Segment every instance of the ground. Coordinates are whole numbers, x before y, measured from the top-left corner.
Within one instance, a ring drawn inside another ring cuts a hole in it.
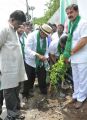
[[[69,104],[69,103],[71,99],[71,90],[68,91],[70,92],[65,91],[68,93],[65,98],[62,98],[57,95],[59,94],[51,93],[51,92],[46,96],[41,95],[39,92],[39,91],[38,87],[35,88],[34,97],[30,98],[29,99],[28,104],[28,108],[29,108],[25,113],[26,117],[25,120],[87,120],[87,104],[86,100],[85,103],[84,103],[82,108],[78,109],[78,110],[74,108],[73,104]]]
[[[29,98],[27,106],[29,108],[26,110],[22,110],[22,113],[26,114],[25,115],[25,120],[87,120],[87,101],[85,101],[82,107],[83,108],[77,109],[75,109],[73,104],[69,104],[70,100],[71,100],[71,96],[72,92],[71,89],[65,90],[63,92],[67,93],[66,96],[67,97],[61,98],[59,95],[59,93],[52,89],[53,90],[49,92],[47,96],[45,96],[41,95],[38,87],[35,87],[34,92],[34,97],[30,98]],[[0,116],[4,119],[6,115],[6,110],[5,105],[4,103],[3,110],[3,114]]]

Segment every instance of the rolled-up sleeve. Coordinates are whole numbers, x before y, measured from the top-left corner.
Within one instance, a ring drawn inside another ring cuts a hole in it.
[[[49,55],[48,52],[49,54],[48,49],[48,39],[46,37],[46,51],[44,56],[47,58],[49,57]]]

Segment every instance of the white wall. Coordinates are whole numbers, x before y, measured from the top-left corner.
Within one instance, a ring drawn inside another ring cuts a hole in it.
[[[77,0],[71,0],[72,5],[73,4],[77,4]]]
[[[87,0],[77,0],[78,5],[79,9],[79,12],[82,17],[86,19],[87,19]]]

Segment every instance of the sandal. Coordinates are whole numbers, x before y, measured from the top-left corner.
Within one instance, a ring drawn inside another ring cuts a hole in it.
[[[77,100],[76,99],[72,99],[69,103],[69,104],[73,104],[77,102]]]
[[[22,115],[19,115],[14,118],[20,120],[26,119],[25,118],[25,117],[22,113]]]
[[[78,109],[82,107],[83,103],[84,102],[81,102],[77,101],[75,105],[75,108]]]

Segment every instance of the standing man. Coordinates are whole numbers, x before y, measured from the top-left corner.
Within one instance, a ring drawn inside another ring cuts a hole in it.
[[[23,59],[24,58],[24,54],[25,42],[26,38],[27,39],[25,34],[24,33],[24,25],[20,25],[20,26],[17,30],[17,32],[19,40],[21,47],[23,55]]]
[[[64,56],[66,60],[69,58],[71,62],[73,78],[74,86],[73,100],[71,101],[75,103],[75,108],[80,108],[83,104],[83,103],[87,97],[87,21],[86,21],[79,16],[79,12],[78,7],[76,4],[73,4],[71,5],[66,8],[66,12],[69,20],[70,20],[69,24],[68,37],[64,53]]]
[[[50,57],[50,61],[53,65],[55,63],[59,56],[58,49],[59,39],[63,33],[64,29],[64,26],[61,24],[59,24],[58,27],[55,38],[53,39],[52,37],[52,40],[49,46],[49,51]]]
[[[21,50],[19,40],[18,42],[16,31],[21,24],[26,21],[26,18],[24,12],[20,10],[16,10],[11,14],[8,22],[5,26],[0,32],[0,45],[1,61],[1,87],[0,89],[3,89],[4,93],[5,103],[6,101],[7,114],[7,118],[6,116],[5,120],[16,120],[16,118],[20,119],[25,118],[19,114],[19,101],[18,90],[19,82],[24,81],[24,71],[25,71],[24,67],[23,58]]]
[[[32,24],[29,22],[24,22],[22,26],[21,24],[17,31],[19,38],[19,40],[20,42],[23,55],[23,59],[24,57],[24,55],[25,43],[27,39],[28,34],[32,31]]]
[[[48,56],[48,45],[47,36],[52,32],[52,28],[48,25],[47,24],[43,24],[40,28],[40,29],[33,32],[29,34],[27,38],[27,42],[25,46],[25,67],[28,79],[29,80],[25,82],[24,87],[25,87],[24,89],[24,93],[25,97],[28,97],[29,95],[32,96],[33,88],[36,74],[37,74],[39,87],[42,94],[47,94],[46,78],[46,72],[44,64],[44,61],[47,60]]]
[[[27,21],[28,22],[24,22],[23,24],[24,28],[24,31],[20,38],[21,38],[20,41],[22,49],[23,57],[24,57],[25,44],[27,39],[28,34],[30,34],[32,30],[32,24],[31,23]]]
[[[33,26],[31,22],[28,21],[23,23],[24,27],[24,31],[27,37],[28,34],[32,32],[33,28]]]

